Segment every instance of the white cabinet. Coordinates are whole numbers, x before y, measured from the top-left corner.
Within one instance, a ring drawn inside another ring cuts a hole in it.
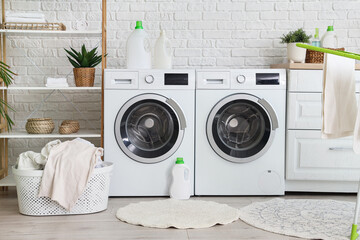
[[[287,107],[287,127],[286,150],[286,191],[312,191],[353,192],[357,192],[357,185],[360,175],[360,155],[356,155],[352,150],[352,137],[333,139],[322,139],[321,134],[322,118],[321,120],[322,82],[322,70],[292,70],[288,70]],[[359,90],[360,75],[360,71],[356,71],[356,78],[357,84],[356,89]]]
[[[289,130],[287,133],[287,154],[286,158],[288,159],[286,169],[286,178],[290,180],[318,180],[325,181],[329,180],[344,181],[356,181],[359,179],[360,169],[360,157],[352,151],[352,137],[333,139],[330,140],[321,138],[321,132],[317,130],[316,131],[306,130]]]

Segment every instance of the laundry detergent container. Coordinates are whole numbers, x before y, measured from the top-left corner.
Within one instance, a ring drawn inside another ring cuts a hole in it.
[[[44,215],[60,215],[83,214],[99,212],[107,209],[109,188],[110,184],[110,177],[113,167],[113,163],[104,162],[103,167],[99,168],[95,168],[85,190],[79,198],[74,207],[69,211],[68,211],[56,202],[47,197],[38,197],[43,170],[20,170],[13,167],[12,170],[15,178],[17,191],[19,210],[20,213],[26,215],[33,215],[37,216]]]

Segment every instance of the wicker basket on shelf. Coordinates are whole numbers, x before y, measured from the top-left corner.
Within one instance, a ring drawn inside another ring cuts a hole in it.
[[[78,121],[72,120],[64,120],[59,128],[59,133],[62,134],[69,134],[78,132],[80,128],[80,125]]]
[[[28,23],[10,22],[6,22],[1,25],[2,30],[3,29],[20,30],[35,30],[54,31],[64,31],[66,30],[66,26],[64,24],[60,23]]]
[[[30,118],[32,119],[28,119],[26,125],[26,131],[30,134],[48,134],[52,133],[55,127],[53,120],[50,118]]]
[[[307,49],[305,62],[308,63],[324,63],[324,54],[323,52],[315,51]],[[330,49],[335,50],[339,50],[344,51],[344,48],[327,48]]]
[[[87,68],[83,67],[85,68],[75,68],[73,69],[75,81],[75,85],[78,87],[92,87],[94,86],[95,72],[95,68]]]

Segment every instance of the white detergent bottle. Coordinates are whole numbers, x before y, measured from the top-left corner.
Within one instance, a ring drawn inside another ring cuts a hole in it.
[[[327,31],[323,36],[321,40],[321,47],[326,48],[337,48],[338,43],[338,39],[336,34],[333,28],[333,26],[328,26]]]
[[[171,49],[171,45],[169,39],[165,36],[165,31],[161,30],[160,35],[156,42],[154,52],[154,68],[161,69],[171,69],[172,67]]]
[[[184,200],[190,198],[191,185],[190,182],[190,168],[186,165],[184,163],[183,158],[177,158],[176,163],[172,170],[172,182],[170,188],[170,197],[174,199]]]
[[[151,69],[151,55],[150,40],[147,33],[144,30],[142,26],[142,21],[137,21],[135,29],[128,38],[126,46],[127,47],[127,51],[126,55],[127,59],[127,69]]]

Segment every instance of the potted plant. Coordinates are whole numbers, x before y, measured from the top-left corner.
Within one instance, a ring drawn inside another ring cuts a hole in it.
[[[84,44],[83,44],[81,48],[81,52],[77,52],[77,51],[70,47],[71,51],[66,49],[64,49],[68,54],[67,56],[69,61],[73,65],[74,69],[73,69],[75,81],[75,85],[78,87],[91,87],[94,85],[95,73],[95,67],[102,62],[102,55],[98,55],[97,51],[97,47],[88,52]]]
[[[287,34],[286,35],[284,34],[281,38],[281,43],[287,43],[287,56],[290,62],[291,63],[297,62],[304,63],[305,63],[306,53],[306,49],[302,48],[296,46],[296,43],[309,43],[312,36],[311,35],[307,35],[303,29],[301,28],[300,28],[295,31],[291,31]]]
[[[7,87],[12,84],[14,74],[15,76],[16,74],[11,71],[9,66],[3,62],[1,60],[0,62],[0,77],[3,81],[4,85]],[[8,130],[12,130],[12,125],[13,127],[14,123],[7,113],[6,109],[8,108],[9,109],[14,111],[3,98],[0,98],[0,115],[6,120],[7,128]]]

